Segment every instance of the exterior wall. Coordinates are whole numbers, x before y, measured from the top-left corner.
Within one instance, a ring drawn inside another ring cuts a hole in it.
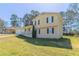
[[[16,30],[16,35],[19,35],[23,33],[24,31],[24,29],[19,27],[17,27]]]
[[[0,27],[0,34],[14,34],[16,32],[15,28],[10,28]]]
[[[5,34],[14,34],[15,33],[15,29],[6,29],[5,32]]]
[[[29,37],[32,37],[32,26],[25,26],[27,27],[18,28],[16,29],[16,33],[17,35],[21,35]],[[29,31],[29,29],[30,29],[30,30]]]
[[[33,25],[34,25],[37,31],[35,32],[37,32],[36,35],[37,38],[61,38],[63,35],[63,20],[61,19],[63,19],[59,13],[43,13],[41,14],[34,19],[31,21],[33,21]],[[32,25],[30,26],[26,26],[26,28],[19,28],[16,30],[16,34],[20,34],[28,37],[32,37]],[[50,17],[51,16],[55,17],[53,19],[53,23],[47,23],[46,20],[47,17]],[[54,34],[50,33],[51,34],[47,34],[47,28],[54,28]],[[38,20],[40,20],[40,24],[38,26]],[[39,31],[38,31],[40,28],[40,34],[38,33]],[[36,24],[35,26],[35,22],[36,20]],[[29,30],[30,28],[30,32]]]
[[[28,37],[32,37],[32,26],[26,26],[26,27],[23,33],[21,34]]]
[[[58,38],[62,37],[63,33],[63,29],[62,18],[60,15],[61,14],[55,13],[44,13],[46,14],[42,14],[37,17],[34,19],[33,20],[33,25],[36,20],[36,23],[38,23],[38,20],[40,20],[40,24],[38,24],[40,25],[36,24],[35,27],[37,30],[37,38]],[[54,17],[53,22],[54,23],[47,23],[46,20],[47,17],[49,17],[52,16]],[[51,28],[50,27],[54,28],[54,34],[47,34],[47,28]],[[40,29],[40,34],[38,34],[38,29]]]

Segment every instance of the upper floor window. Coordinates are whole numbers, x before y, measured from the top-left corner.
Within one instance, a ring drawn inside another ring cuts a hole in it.
[[[49,16],[51,17],[47,17],[46,20],[47,23],[53,23],[53,16]]]

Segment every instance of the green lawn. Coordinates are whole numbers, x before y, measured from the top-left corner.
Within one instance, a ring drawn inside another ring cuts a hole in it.
[[[0,34],[0,55],[4,56],[8,55],[7,56],[9,55],[10,57],[10,55],[15,56],[19,56],[17,55],[22,56],[38,56],[36,55],[41,56],[53,56],[51,55],[56,56],[64,56],[62,55],[68,56],[75,55],[79,55],[79,37],[76,37],[72,36],[74,37],[68,36],[63,36],[65,37],[58,40],[57,39],[51,40],[53,39],[34,39],[20,36],[16,37],[15,35],[9,35],[5,37],[6,36],[2,37]]]

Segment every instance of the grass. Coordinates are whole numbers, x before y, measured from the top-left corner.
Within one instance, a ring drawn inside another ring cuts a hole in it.
[[[70,39],[66,38],[54,39],[41,38],[33,38],[35,39],[31,38],[22,36],[18,36],[16,37],[24,39],[24,41],[28,42],[34,45],[42,46],[55,47],[64,48],[68,49],[72,49],[72,48],[71,44]]]
[[[15,35],[11,36],[13,35],[5,37],[0,37],[0,55],[3,56],[73,56],[71,55],[76,56],[78,55],[79,57],[79,37],[75,37],[73,36],[74,37],[70,36],[63,36],[65,37],[58,40],[56,39],[51,40],[53,39],[34,39],[21,36],[16,37]]]

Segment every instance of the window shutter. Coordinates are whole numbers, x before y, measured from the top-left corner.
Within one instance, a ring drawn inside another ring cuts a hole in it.
[[[53,22],[53,15],[52,17],[52,24]]]
[[[49,28],[47,28],[47,34],[49,34]]]
[[[48,16],[46,20],[47,20],[47,24],[48,22]]]
[[[52,32],[54,35],[54,28],[52,28]]]

